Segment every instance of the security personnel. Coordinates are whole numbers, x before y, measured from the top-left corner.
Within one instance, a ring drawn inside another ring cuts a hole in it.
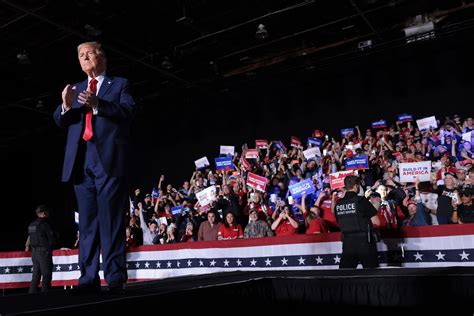
[[[53,247],[56,243],[56,237],[48,220],[49,212],[48,208],[44,205],[41,205],[36,208],[37,219],[30,224],[28,228],[28,232],[33,264],[32,280],[30,286],[29,293],[37,293],[40,280],[42,275],[42,286],[41,291],[44,292],[50,290],[51,286],[53,265],[52,254]]]
[[[365,197],[356,195],[360,189],[360,181],[358,177],[354,175],[349,175],[344,179],[344,183],[346,190],[345,196],[336,203],[334,210],[337,221],[341,229],[343,245],[343,250],[339,268],[356,268],[359,262],[361,263],[364,268],[374,268],[378,267],[378,259],[375,236],[373,232],[372,225],[379,225],[379,219],[377,215],[377,211],[374,207]]]

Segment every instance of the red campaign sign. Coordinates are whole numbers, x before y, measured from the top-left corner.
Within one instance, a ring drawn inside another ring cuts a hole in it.
[[[258,159],[259,155],[259,153],[257,149],[248,149],[245,154],[245,158],[248,159]]]
[[[313,136],[315,138],[322,138],[324,135],[324,133],[317,129],[315,131],[314,129]]]
[[[260,176],[250,172],[248,173],[247,184],[248,186],[262,192],[265,192],[266,187],[268,180],[266,177]]]
[[[292,136],[291,137],[291,141],[290,145],[293,147],[302,147],[302,145],[301,141],[298,137]]]
[[[354,173],[353,169],[349,171],[342,171],[335,173],[330,174],[330,185],[331,189],[335,189],[344,187],[344,179],[349,175],[355,174]]]
[[[254,141],[256,142],[256,148],[260,149],[260,148],[264,149],[268,148],[268,140],[258,140]]]

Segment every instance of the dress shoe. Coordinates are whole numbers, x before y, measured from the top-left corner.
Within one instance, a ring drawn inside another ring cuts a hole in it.
[[[125,291],[125,287],[123,283],[119,282],[113,282],[109,284],[106,292],[110,294],[117,294],[124,293]]]

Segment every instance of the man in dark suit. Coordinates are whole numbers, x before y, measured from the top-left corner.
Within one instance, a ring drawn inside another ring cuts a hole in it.
[[[62,177],[63,182],[72,181],[78,202],[80,239],[79,246],[79,262],[81,273],[77,292],[91,292],[100,291],[99,264],[99,256],[102,249],[102,265],[105,279],[111,291],[121,291],[127,280],[125,245],[125,225],[124,220],[128,193],[127,174],[131,148],[130,139],[130,127],[135,111],[135,103],[131,95],[128,80],[118,77],[109,77],[105,74],[106,68],[106,56],[99,42],[86,42],[78,46],[78,56],[81,67],[88,77],[85,81],[65,87],[62,93],[62,104],[58,106],[54,114],[55,123],[60,127],[68,129],[68,133]]]

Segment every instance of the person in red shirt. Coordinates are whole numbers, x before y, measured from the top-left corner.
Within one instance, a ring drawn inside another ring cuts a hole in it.
[[[228,212],[225,217],[224,225],[221,225],[218,232],[218,240],[238,239],[243,238],[243,232],[242,228],[240,224],[235,223],[235,219],[233,214],[232,212]]]
[[[276,236],[285,236],[297,234],[298,224],[299,223],[292,218],[293,213],[289,205],[285,205],[279,213],[280,207],[278,207],[276,212],[273,213],[275,217],[278,213],[278,218],[272,223],[271,228],[276,234]]]
[[[325,221],[321,218],[319,212],[319,208],[316,204],[310,207],[308,212],[305,202],[305,196],[303,194],[301,208],[302,206],[303,214],[305,219],[306,229],[306,234],[312,234],[327,233],[328,231]],[[317,201],[321,199],[318,197]]]

